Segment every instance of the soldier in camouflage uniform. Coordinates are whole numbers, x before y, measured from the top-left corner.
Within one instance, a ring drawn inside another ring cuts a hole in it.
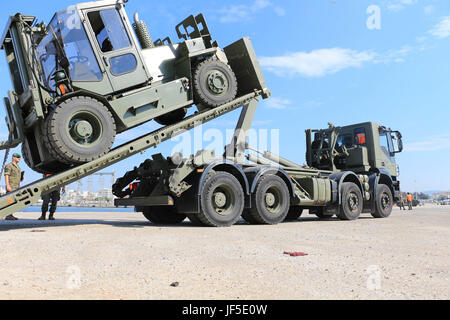
[[[23,179],[22,173],[20,168],[19,165],[18,165],[21,159],[21,155],[17,153],[14,153],[13,156],[12,162],[6,166],[5,171],[6,190],[8,193],[17,190],[20,186],[20,184]],[[18,220],[17,218],[12,215],[10,215],[5,218],[5,220]]]
[[[54,191],[43,196],[42,197],[43,202],[41,210],[42,211],[42,215],[41,216],[38,220],[46,220],[46,214],[49,208],[49,204],[51,203],[50,210],[49,220],[55,220],[54,216],[54,212],[55,214],[57,208],[57,204],[60,199],[61,191],[61,189],[59,189]],[[47,178],[51,176],[51,174],[46,174],[43,178]],[[65,193],[65,188],[63,187],[61,192]]]

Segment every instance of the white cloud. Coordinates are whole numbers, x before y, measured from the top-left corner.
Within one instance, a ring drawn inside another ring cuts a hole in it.
[[[445,16],[447,17],[442,18],[440,22],[433,27],[430,31],[431,34],[436,37],[441,39],[446,38],[450,36],[450,16]]]
[[[321,49],[308,52],[300,52],[290,53],[283,56],[273,57],[261,57],[260,60],[261,65],[268,70],[282,76],[286,75],[291,76],[320,77],[338,72],[344,69],[362,67],[364,63],[374,60],[376,55],[369,51],[365,51],[359,52],[351,49],[335,48],[329,49]]]
[[[381,55],[377,55],[377,57],[374,61],[374,63],[398,63],[405,62],[405,57],[413,51],[413,47],[409,46],[410,45],[405,45],[400,49],[394,50],[390,50],[385,53]]]
[[[391,0],[387,5],[387,9],[390,11],[397,12],[402,10],[406,8],[407,6],[415,4],[419,1],[416,0]]]
[[[292,103],[290,100],[282,98],[274,97],[273,97],[266,101],[266,106],[271,109],[275,109],[280,110],[287,109]]]
[[[430,137],[423,141],[421,141],[410,143],[405,145],[405,152],[414,152],[433,151],[437,151],[441,150],[448,149],[450,148],[450,136],[446,135],[441,135],[443,136],[436,136]]]
[[[220,10],[221,16],[220,21],[223,23],[232,23],[246,21],[250,20],[254,14],[265,9],[271,8],[277,16],[284,16],[286,13],[285,9],[274,5],[271,1],[267,0],[255,0],[252,4],[248,5],[242,4],[238,5],[234,5],[226,7]]]
[[[345,69],[354,68],[360,68],[367,64],[381,64],[400,63],[405,62],[407,56],[419,49],[411,45],[406,45],[399,49],[389,50],[383,53],[378,53],[372,50],[358,51],[350,49],[339,48],[319,49],[308,52],[299,52],[289,53],[282,56],[268,57],[260,57],[260,63],[263,68],[282,77],[286,77],[301,76],[305,77],[316,78],[334,74]]]
[[[326,103],[322,101],[318,101],[314,100],[313,101],[309,101],[302,104],[302,107],[308,109],[315,109],[319,108],[325,104]]]

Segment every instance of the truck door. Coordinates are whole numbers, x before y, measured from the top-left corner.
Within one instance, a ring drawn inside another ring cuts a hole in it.
[[[380,146],[382,151],[379,157],[381,161],[381,167],[385,168],[393,176],[397,176],[397,170],[393,143],[391,135],[389,132],[384,132],[379,134],[380,142]]]
[[[121,12],[114,7],[91,10],[87,10],[83,12],[89,26],[90,31],[95,39],[93,44],[99,53],[114,91],[116,92],[145,83],[149,79],[139,54],[137,46],[131,33],[129,23]]]

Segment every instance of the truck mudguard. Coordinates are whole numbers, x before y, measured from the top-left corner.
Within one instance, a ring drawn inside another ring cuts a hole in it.
[[[341,172],[333,174],[329,176],[329,179],[336,182],[338,185],[338,193],[339,205],[343,204],[342,203],[342,196],[341,192],[342,188],[342,184],[345,182],[352,182],[356,184],[360,189],[363,196],[364,198],[364,188],[360,180],[356,174],[352,172],[348,171],[344,172]]]
[[[200,195],[204,184],[208,175],[212,171],[216,171],[227,172],[233,174],[239,181],[242,186],[244,192],[246,196],[250,195],[249,183],[245,174],[241,166],[234,162],[229,160],[218,160],[211,163],[205,168],[203,173],[201,177],[197,188],[198,192],[198,195]]]
[[[369,184],[371,188],[372,191],[373,189],[373,198],[376,199],[377,194],[378,184],[386,184],[389,188],[391,191],[394,198],[398,197],[394,189],[394,183],[392,177],[388,171],[386,169],[382,168],[378,168],[375,173],[370,176],[370,179]]]
[[[288,187],[291,197],[295,196],[294,195],[295,189],[292,181],[290,177],[283,169],[270,166],[260,166],[262,167],[250,168],[245,170],[248,180],[251,185],[250,191],[252,195],[256,190],[257,184],[261,177],[265,175],[271,174],[276,175],[283,179]]]

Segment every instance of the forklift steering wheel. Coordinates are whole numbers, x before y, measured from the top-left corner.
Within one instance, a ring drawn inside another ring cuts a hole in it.
[[[73,68],[73,64],[77,62],[82,63],[88,62],[89,60],[89,58],[85,56],[73,56],[69,58],[68,59],[70,63],[72,68]],[[55,71],[56,73],[56,68],[53,68],[46,80],[47,80],[47,83],[50,83],[51,78],[53,75]],[[72,61],[72,60],[76,60],[77,61]]]
[[[89,58],[85,56],[73,56],[69,58],[68,59],[70,63],[71,69],[74,69],[75,63],[85,63],[89,61]]]
[[[71,61],[76,59],[75,63],[76,62],[84,63],[90,60],[89,59],[89,58],[85,56],[73,56],[69,58],[68,59],[70,63]]]

